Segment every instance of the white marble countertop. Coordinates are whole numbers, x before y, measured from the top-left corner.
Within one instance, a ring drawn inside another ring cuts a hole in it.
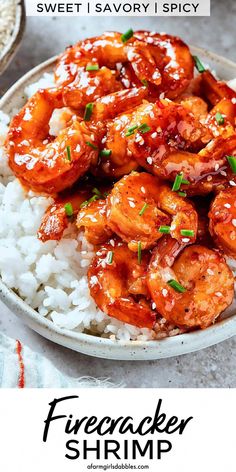
[[[181,357],[156,361],[142,362],[122,362],[97,359],[87,357],[56,345],[39,336],[23,325],[19,319],[4,306],[0,302],[0,330],[10,336],[21,340],[35,350],[42,353],[64,372],[73,376],[91,375],[97,377],[108,377],[115,381],[124,381],[128,387],[236,387],[236,376],[234,363],[236,358],[236,337],[221,344],[197,353],[185,355]],[[26,32],[21,46],[14,60],[0,80],[0,89],[1,93],[27,71],[37,64],[61,51],[68,45],[83,37],[92,36],[106,30],[114,30],[125,31],[131,26],[135,29],[146,29],[157,30],[180,35],[189,43],[210,49],[231,59],[236,61],[236,53],[234,33],[235,27],[236,4],[233,0],[225,2],[214,1],[212,7],[212,18],[192,18],[188,19],[180,18],[102,18],[28,18]]]

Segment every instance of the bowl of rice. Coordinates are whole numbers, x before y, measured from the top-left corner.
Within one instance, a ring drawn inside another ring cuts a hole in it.
[[[13,57],[17,49],[20,44],[23,34],[25,25],[25,9],[24,0],[1,0],[0,5],[0,74],[4,71],[7,66],[9,62]]]
[[[183,334],[175,327],[158,335],[152,330],[145,328],[141,329],[121,322],[108,316],[97,308],[89,292],[87,277],[87,271],[94,254],[94,247],[86,241],[83,232],[78,232],[73,222],[65,232],[60,242],[50,241],[43,243],[37,239],[37,233],[43,214],[52,201],[50,198],[25,191],[9,169],[4,147],[4,143],[8,130],[10,119],[38,89],[54,86],[54,78],[52,70],[57,58],[53,58],[38,66],[23,77],[10,89],[0,101],[0,299],[31,328],[40,334],[56,343],[85,354],[103,358],[125,360],[144,360],[157,359],[175,356],[199,350],[218,343],[236,334],[236,318],[235,303],[228,309],[217,323],[206,329]],[[232,88],[236,88],[236,64],[221,57],[198,48],[192,47],[192,53],[200,57],[221,78],[227,81]],[[54,114],[49,125],[55,134],[61,129],[60,114]],[[236,261],[228,261],[231,265],[232,270],[236,272]]]

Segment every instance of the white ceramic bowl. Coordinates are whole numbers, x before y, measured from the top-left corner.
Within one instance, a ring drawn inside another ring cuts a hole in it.
[[[3,302],[31,328],[46,338],[54,342],[79,352],[89,355],[103,358],[125,360],[144,360],[157,359],[181,355],[187,353],[199,350],[223,341],[226,339],[236,335],[236,313],[234,308],[232,307],[228,314],[228,317],[205,330],[200,330],[159,341],[139,342],[121,342],[104,339],[85,334],[58,328],[50,321],[42,317],[34,310],[23,301],[11,290],[6,287],[0,279],[0,297]],[[24,90],[27,85],[38,80],[43,73],[51,71],[56,58],[53,58],[48,61],[38,66],[23,77],[14,85],[11,88],[0,101],[0,109],[9,114],[13,108],[19,108],[25,103]],[[207,51],[195,47],[191,47],[193,54],[197,55],[216,72],[218,76],[226,80],[232,79],[236,77],[236,64]]]

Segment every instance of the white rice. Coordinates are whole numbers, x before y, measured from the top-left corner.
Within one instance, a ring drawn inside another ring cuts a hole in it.
[[[16,9],[18,2],[18,0],[0,0],[0,58],[2,54],[9,41],[14,30],[15,23],[16,17]]]
[[[67,229],[62,240],[58,243],[53,241],[43,243],[38,240],[37,233],[43,215],[47,207],[51,204],[52,200],[43,196],[36,196],[33,192],[25,193],[19,182],[12,174],[8,166],[3,146],[8,129],[9,117],[0,111],[0,274],[3,282],[18,293],[30,306],[38,311],[39,316],[48,317],[59,327],[82,332],[86,330],[102,336],[124,341],[133,340],[152,340],[156,333],[147,329],[141,329],[122,323],[115,319],[109,317],[98,309],[90,295],[86,276],[88,267],[94,255],[93,248],[84,237],[83,233],[79,233],[73,224]],[[37,84],[29,85],[25,91],[28,98],[39,88],[53,86],[53,74],[45,74]],[[55,112],[50,124],[55,134],[60,128],[60,114]]]

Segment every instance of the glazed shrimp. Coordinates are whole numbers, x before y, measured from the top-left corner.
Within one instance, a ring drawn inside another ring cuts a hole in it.
[[[236,92],[228,86],[226,82],[217,80],[212,73],[208,70],[207,70],[201,74],[201,94],[214,106],[223,99],[230,99],[235,106]]]
[[[43,217],[40,227],[38,231],[38,238],[43,242],[50,240],[54,240],[59,241],[62,237],[64,232],[69,225],[70,221],[75,218],[80,209],[81,205],[85,201],[89,198],[90,194],[89,189],[83,190],[81,189],[73,194],[69,194],[65,196],[61,196],[55,199],[55,202],[48,208]]]
[[[85,234],[86,239],[92,244],[96,245],[105,243],[112,235],[112,230],[108,227],[107,220],[107,200],[99,199],[99,200],[92,202],[86,206],[80,209],[77,218],[76,224],[78,229],[83,229]]]
[[[152,329],[154,326],[156,318],[155,312],[152,311],[145,299],[148,294],[146,284],[146,273],[148,262],[148,255],[143,255],[142,261],[139,262],[136,254],[132,253],[124,243],[113,240],[109,245],[109,243],[100,248],[91,265],[88,272],[88,278],[91,296],[93,297],[98,307],[110,316],[115,318],[123,322],[142,328],[146,327]]]
[[[152,297],[160,314],[170,322],[180,327],[189,328],[195,328],[199,327],[203,329],[211,325],[226,308],[232,303],[234,292],[234,278],[231,271],[225,262],[224,258],[217,252],[200,245],[195,245],[187,247],[180,253],[181,247],[177,242],[167,237],[159,242],[153,254],[149,267],[147,278],[147,283]]]
[[[236,188],[234,187],[220,192],[215,198],[212,203],[209,214],[209,226],[210,232],[212,236],[218,247],[224,251],[228,255],[236,258],[236,192]]]
[[[78,119],[72,120],[70,126],[60,132],[57,138],[54,141],[49,134],[49,121],[54,110],[63,107],[62,97],[60,89],[48,89],[37,92],[27,103],[24,107],[12,120],[6,143],[7,152],[9,157],[9,164],[13,172],[20,180],[23,185],[37,192],[47,193],[51,194],[59,192],[73,185],[80,177],[86,173],[92,163],[96,162],[98,155],[96,136],[91,132],[86,124]]]
[[[122,240],[127,242],[130,250],[135,251],[139,248],[146,249],[154,246],[157,240],[163,236],[162,227],[169,231],[172,237],[176,239],[183,245],[187,243],[194,243],[197,233],[198,220],[196,211],[191,203],[174,192],[166,185],[153,176],[146,173],[141,173],[133,172],[116,183],[108,199],[107,224]],[[185,237],[189,233],[191,237]]]

